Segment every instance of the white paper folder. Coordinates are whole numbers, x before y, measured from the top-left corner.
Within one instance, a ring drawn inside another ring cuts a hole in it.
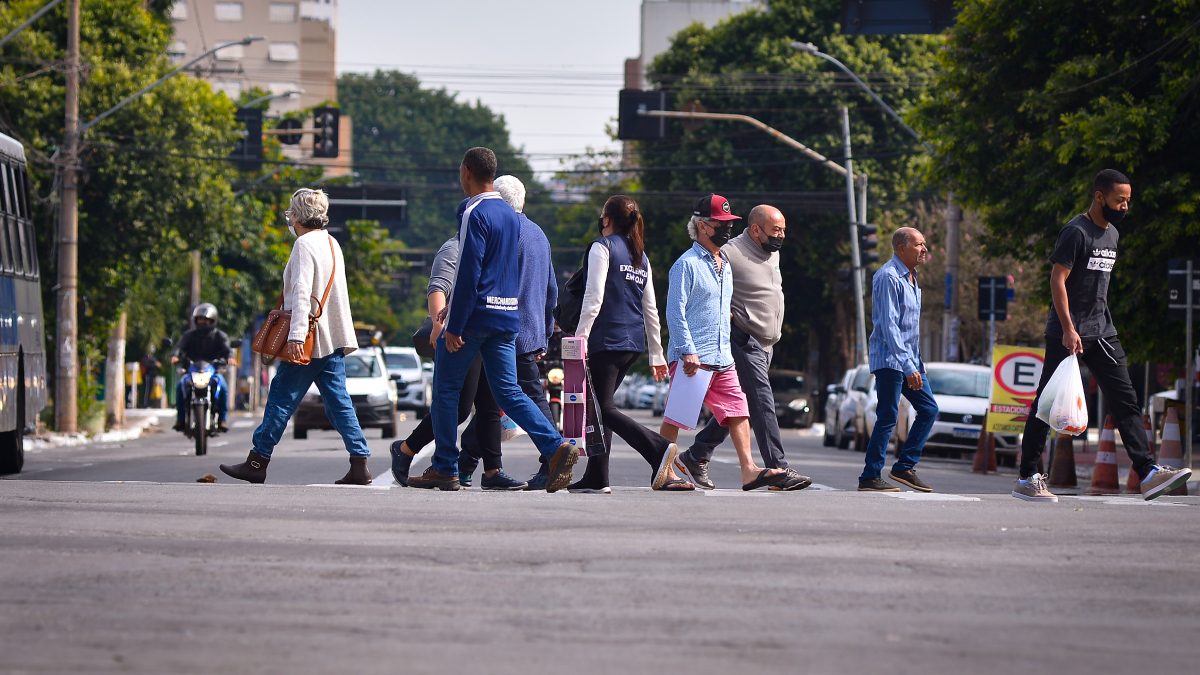
[[[690,377],[685,374],[681,363],[676,369],[675,376],[672,378],[663,416],[690,430],[696,428],[703,403],[714,372],[702,368]]]

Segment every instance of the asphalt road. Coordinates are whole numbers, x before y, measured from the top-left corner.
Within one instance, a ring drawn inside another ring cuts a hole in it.
[[[440,673],[640,672],[993,673],[1195,672],[1198,660],[1192,641],[1200,628],[1200,498],[1063,498],[1057,505],[1029,504],[1008,497],[1012,476],[974,476],[964,463],[929,462],[919,469],[939,494],[865,494],[851,491],[862,455],[821,448],[818,440],[789,431],[788,450],[801,470],[833,489],[785,493],[726,490],[666,495],[644,489],[647,467],[629,450],[616,449],[612,496],[441,492],[397,488],[317,486],[344,473],[345,455],[334,435],[281,445],[267,486],[192,483],[222,461],[244,455],[249,427],[238,427],[208,458],[180,455],[185,446],[168,433],[117,446],[46,451],[29,456],[28,473],[0,483],[0,672],[273,673],[319,672]],[[513,474],[532,472],[537,458],[519,443],[505,447]],[[736,465],[720,464],[713,469],[720,487],[736,487]],[[385,444],[374,439],[372,469],[386,470]]]

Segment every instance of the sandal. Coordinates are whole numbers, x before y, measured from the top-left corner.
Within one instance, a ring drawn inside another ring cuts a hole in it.
[[[751,491],[761,487],[772,485],[781,481],[787,476],[786,472],[781,472],[774,475],[769,475],[770,469],[763,469],[754,480],[742,486],[743,491]]]
[[[667,481],[655,490],[662,491],[695,491],[695,485],[691,482],[684,479],[679,478]]]

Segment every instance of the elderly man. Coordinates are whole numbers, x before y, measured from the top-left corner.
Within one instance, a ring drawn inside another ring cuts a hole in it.
[[[807,488],[812,481],[789,467],[784,455],[771,385],[767,375],[772,357],[772,347],[780,339],[784,314],[784,298],[778,256],[786,234],[786,224],[783,214],[772,206],[760,205],[753,208],[748,216],[746,229],[720,249],[728,260],[733,280],[731,341],[732,353],[740,385],[747,399],[751,423],[765,467],[784,470],[787,477],[768,488],[772,490],[797,490]],[[707,466],[715,448],[728,437],[727,427],[721,426],[714,416],[697,435],[691,449],[677,456],[676,466],[688,475],[697,486],[712,490],[715,486],[708,476]]]
[[[730,239],[731,221],[741,218],[732,214],[728,201],[720,195],[709,194],[698,200],[688,225],[688,232],[694,243],[671,267],[666,313],[670,336],[667,358],[673,387],[684,379],[676,374],[680,363],[685,377],[692,377],[702,368],[714,372],[704,400],[719,425],[728,427],[741,465],[743,491],[778,484],[788,476],[782,468],[757,468],[750,454],[750,429],[748,404],[741,387],[730,344],[732,299],[734,290],[734,281],[728,257],[720,250]],[[660,433],[673,442],[678,438],[679,423],[665,418]]]
[[[921,291],[914,273],[917,267],[927,261],[928,251],[924,237],[917,229],[904,227],[896,231],[892,238],[894,256],[876,272],[873,279],[872,318],[874,326],[869,342],[869,364],[875,379],[878,398],[876,423],[866,451],[865,468],[859,480],[858,491],[897,492],[901,489],[882,481],[881,474],[888,444],[897,420],[899,399],[902,394],[916,410],[916,419],[889,475],[892,480],[922,492],[933,492],[931,488],[918,478],[914,469],[938,413],[938,408],[927,379],[922,375],[926,371],[920,355],[919,332],[921,305]]]

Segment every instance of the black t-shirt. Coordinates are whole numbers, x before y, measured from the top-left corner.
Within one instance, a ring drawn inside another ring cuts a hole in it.
[[[1065,282],[1071,319],[1081,339],[1093,339],[1117,335],[1107,303],[1107,294],[1112,270],[1116,260],[1119,235],[1114,224],[1102,229],[1084,213],[1072,219],[1061,231],[1050,261],[1072,270]],[[1045,331],[1046,336],[1062,338],[1063,330],[1057,313],[1052,303]]]

